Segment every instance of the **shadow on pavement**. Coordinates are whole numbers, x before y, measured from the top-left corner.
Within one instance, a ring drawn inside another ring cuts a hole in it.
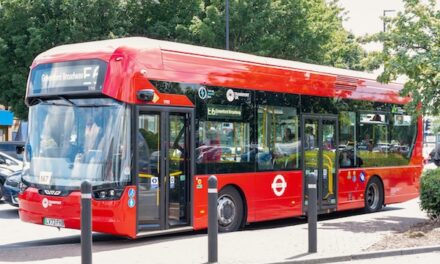
[[[58,259],[68,257],[77,257],[81,256],[80,235],[76,236],[70,236],[61,238],[45,239],[8,244],[0,246],[0,260],[6,262],[13,262],[20,263],[28,261],[37,261],[53,259]],[[166,243],[170,241],[190,239],[201,236],[206,236],[206,232],[195,231],[170,235],[165,235],[153,237],[140,238],[136,240],[131,240],[126,238],[102,234],[93,234],[93,251],[94,253],[146,246],[155,244]]]
[[[267,221],[255,223],[249,224],[251,225],[246,226],[244,230],[249,231],[265,229],[285,227],[298,225],[307,223],[307,217],[295,217],[293,218],[281,219],[277,220]],[[319,215],[318,220],[319,221],[338,219],[346,217],[350,217],[360,215],[368,214],[362,209],[357,209],[355,210],[351,210]],[[386,206],[381,212],[399,210],[403,208],[397,207],[392,207]]]
[[[30,261],[57,259],[68,257],[78,257],[81,255],[80,248],[80,235],[76,235],[59,238],[43,239],[0,245],[0,260],[6,262],[13,262],[18,263]],[[149,246],[147,245],[165,244],[171,241],[182,240],[187,240],[196,238],[206,236],[206,230],[164,235],[151,237],[147,237],[134,240],[110,235],[98,234],[93,234],[93,253]],[[407,219],[396,217],[391,217],[375,220],[370,223],[366,223],[367,228],[360,226],[359,222],[331,223],[323,223],[323,229],[347,230],[354,232],[366,232],[366,228],[372,232],[377,231],[376,227],[385,230],[392,228],[396,228],[403,222],[407,221]],[[308,221],[304,218],[298,218],[293,218],[255,223],[246,227],[245,230],[256,230],[304,224]],[[361,210],[355,210],[351,211],[338,212],[320,216],[318,220],[326,220],[361,215],[365,213]],[[0,218],[8,215],[13,215],[14,209],[9,210],[0,211]],[[397,210],[401,208],[388,207],[384,210]],[[292,258],[299,258],[304,255],[301,254]],[[148,251],[148,248],[143,249]]]
[[[301,258],[309,255],[316,254],[314,253],[303,253],[287,258],[287,260],[291,260]]]
[[[394,216],[388,216],[364,221],[352,221],[333,223],[322,223],[320,229],[333,230],[338,230],[351,232],[356,233],[371,233],[383,231],[405,232],[409,227],[426,220],[425,218],[404,217]]]
[[[11,207],[7,209],[0,210],[0,219],[18,219],[19,217],[18,212],[18,208]]]

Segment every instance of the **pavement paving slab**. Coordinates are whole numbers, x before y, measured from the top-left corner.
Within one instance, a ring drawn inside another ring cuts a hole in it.
[[[297,261],[343,255],[361,253],[378,241],[385,235],[403,231],[414,224],[427,220],[426,215],[420,211],[418,198],[404,203],[388,206],[383,211],[370,214],[365,214],[358,211],[346,213],[342,212],[327,216],[320,217],[318,225],[318,253],[308,255],[307,226],[306,221],[295,218],[274,222],[254,224],[239,232],[219,234],[219,263],[269,263]],[[99,234],[94,235],[93,255],[94,263],[207,263],[207,236],[205,231],[182,234],[143,238],[136,241]],[[12,207],[6,209],[2,204],[0,208],[1,215],[10,215],[9,219],[0,218],[1,227],[8,222],[12,227],[0,238],[0,263],[75,263],[80,263],[79,231],[63,229],[59,231],[53,228],[17,222],[13,215]],[[3,210],[9,210],[6,214]]]

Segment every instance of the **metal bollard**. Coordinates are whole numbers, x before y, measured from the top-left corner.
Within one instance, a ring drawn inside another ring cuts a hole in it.
[[[208,180],[208,263],[218,263],[218,222],[217,201],[218,197],[217,184],[217,179],[215,175],[211,175]]]
[[[307,184],[308,190],[308,253],[317,253],[317,175],[312,173],[308,175],[307,180],[308,186]]]
[[[81,185],[81,264],[92,264],[92,209],[91,211],[92,186],[89,181],[84,181]]]

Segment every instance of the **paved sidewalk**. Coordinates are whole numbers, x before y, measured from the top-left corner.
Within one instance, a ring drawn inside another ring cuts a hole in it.
[[[285,220],[281,226],[276,224],[253,224],[244,231],[224,234],[219,234],[219,263],[268,263],[305,260],[309,259],[345,255],[350,255],[360,253],[378,241],[386,234],[402,231],[408,227],[426,219],[425,214],[420,211],[418,205],[418,199],[388,207],[384,211],[372,214],[357,214],[338,213],[339,218],[325,216],[326,220],[321,220],[318,224],[318,254],[307,254],[307,224],[297,219],[290,219],[295,223],[289,226]],[[116,239],[98,235],[94,238],[98,240],[94,244],[94,263],[207,263],[207,235],[203,232],[192,232],[186,234],[152,238],[146,238],[135,241]],[[59,245],[53,243],[24,246],[12,246],[0,247],[0,263],[18,263],[30,261],[34,263],[80,263],[80,245],[75,242],[69,242]],[[32,226],[38,229],[39,226]]]
[[[374,263],[387,264],[397,264],[395,263],[402,264],[431,264],[438,263],[439,261],[440,256],[440,252],[431,252],[433,253],[428,253],[413,255],[395,256],[391,257],[387,257],[379,259],[370,259],[354,261],[344,262],[339,262],[339,264],[370,264]]]

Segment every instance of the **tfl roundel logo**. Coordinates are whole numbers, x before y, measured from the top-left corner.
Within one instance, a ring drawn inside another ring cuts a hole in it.
[[[276,175],[271,185],[271,187],[275,195],[279,197],[280,196],[282,196],[285,191],[285,190],[287,187],[287,183],[282,175]]]
[[[43,208],[48,208],[49,206],[49,200],[47,198],[43,198],[42,203]]]

